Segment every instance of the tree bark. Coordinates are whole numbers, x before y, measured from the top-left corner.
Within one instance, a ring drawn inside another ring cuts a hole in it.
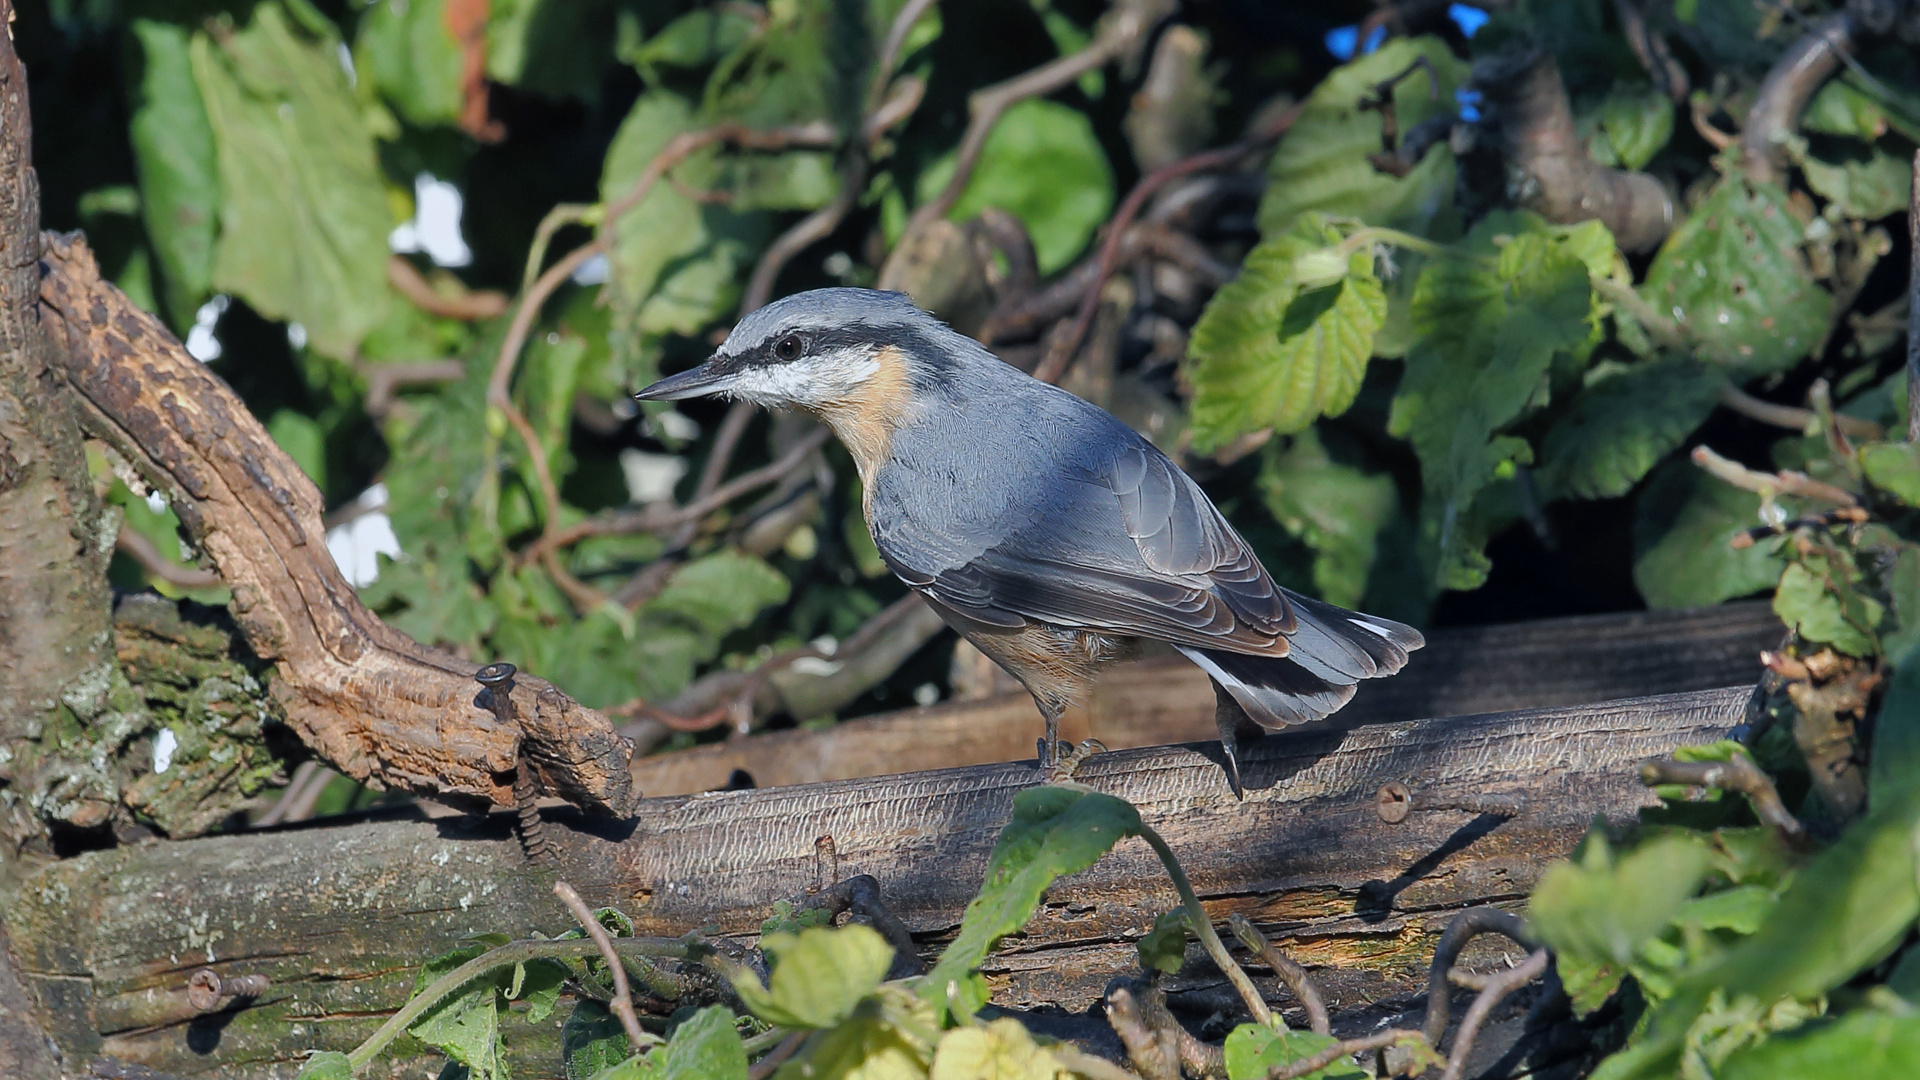
[[[888,904],[930,954],[952,937],[1015,795],[1036,782],[1031,764],[1019,763],[800,787],[644,800],[631,824],[572,817],[547,823],[549,863],[529,869],[498,814],[491,822],[396,820],[139,846],[83,855],[40,872],[5,915],[23,971],[69,1061],[103,1054],[185,1077],[291,1077],[301,1050],[351,1048],[409,995],[417,965],[472,933],[555,934],[570,922],[550,893],[555,876],[573,883],[589,901],[632,913],[641,935],[753,935],[773,900],[859,873],[874,875]],[[1134,803],[1179,855],[1213,920],[1243,912],[1307,967],[1348,1026],[1369,1022],[1369,1003],[1416,1001],[1439,933],[1464,906],[1520,903],[1549,860],[1567,853],[1597,815],[1621,822],[1652,800],[1631,767],[1641,759],[1717,738],[1742,717],[1749,690],[1734,688],[1577,707],[1281,734],[1255,743],[1242,763],[1250,793],[1242,803],[1226,787],[1217,744],[1118,751],[1088,758],[1076,778]],[[1179,899],[1145,843],[1126,841],[1092,870],[1057,883],[1028,927],[990,958],[986,972],[997,1003],[1081,1011],[1101,996],[1108,979],[1137,966],[1132,942]],[[204,964],[229,975],[268,974],[272,990],[225,1013],[197,1016],[184,1001],[187,973]],[[554,1026],[512,1021],[506,1033],[514,1068],[549,1076],[559,1060]],[[437,1059],[413,1045],[371,1068],[369,1075],[418,1077]],[[1222,985],[1196,948],[1173,990],[1204,995]],[[1376,807],[1376,794],[1391,781],[1408,788],[1412,811],[1393,824]],[[1276,1002],[1292,1003],[1263,972],[1256,981]]]
[[[362,605],[325,548],[320,494],[227,385],[189,354],[163,324],[102,279],[83,238],[49,236],[39,288],[52,331],[64,348],[64,373],[79,397],[84,427],[124,457],[150,486],[167,493],[189,537],[210,556],[233,593],[231,610],[254,653],[277,667],[271,688],[301,739],[343,773],[372,784],[485,805],[513,806],[515,777],[523,766],[533,769],[543,790],[591,811],[622,815],[630,802],[629,745],[599,712],[583,707],[537,676],[520,676],[511,692],[514,720],[502,723],[480,703],[475,664],[423,646],[388,626]]]
[[[26,74],[9,34],[0,39],[0,807],[0,879],[23,844],[38,843],[47,818],[86,828],[105,824],[117,798],[110,778],[78,752],[87,724],[107,708],[114,669],[105,571],[114,529],[102,516],[91,486],[79,430],[36,305],[40,249],[38,180],[31,164],[32,138]],[[11,26],[11,3],[0,0],[0,26]]]

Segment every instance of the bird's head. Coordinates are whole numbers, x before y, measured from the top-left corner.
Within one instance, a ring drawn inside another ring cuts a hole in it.
[[[711,358],[694,368],[661,380],[635,394],[637,400],[678,400],[715,395],[741,399],[766,407],[801,407],[834,419],[840,415],[896,412],[911,406],[916,392],[943,362],[944,337],[958,337],[899,293],[850,288],[831,288],[799,293],[757,309],[741,320]]]

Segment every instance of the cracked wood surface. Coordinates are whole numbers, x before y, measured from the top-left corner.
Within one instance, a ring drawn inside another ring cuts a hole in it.
[[[1760,676],[1759,650],[1778,647],[1784,630],[1766,601],[1754,601],[1684,611],[1632,612],[1436,630],[1394,678],[1363,681],[1353,702],[1332,719],[1336,726],[1578,704],[1750,683]],[[650,795],[681,794],[727,787],[741,774],[755,786],[772,787],[1031,758],[1042,722],[1030,696],[1007,677],[1009,693],[853,719],[822,729],[772,732],[634,759],[634,787]],[[1061,734],[1072,742],[1095,737],[1112,749],[1213,739],[1215,698],[1206,674],[1182,657],[1167,655],[1123,665],[1103,675],[1086,708],[1068,710]]]
[[[1016,793],[1036,782],[1030,765],[1002,764],[848,782],[646,799],[631,823],[569,815],[548,823],[551,865],[529,870],[498,814],[490,820],[388,820],[148,845],[86,855],[49,868],[29,883],[5,917],[25,981],[39,996],[68,1061],[102,1053],[182,1076],[291,1077],[296,1049],[352,1047],[411,991],[414,965],[476,932],[557,933],[569,922],[549,892],[556,874],[574,883],[591,904],[614,904],[634,914],[641,934],[753,933],[774,899],[796,895],[822,876],[874,875],[890,905],[931,953],[953,935]],[[1596,814],[1620,821],[1651,801],[1631,768],[1638,760],[1719,737],[1741,719],[1749,691],[1732,688],[1545,710],[1281,733],[1254,744],[1245,763],[1249,797],[1237,803],[1224,782],[1217,744],[1117,751],[1088,759],[1078,779],[1134,802],[1180,855],[1214,920],[1243,911],[1311,969],[1336,1011],[1417,994],[1439,930],[1460,907],[1520,901],[1546,864],[1569,851]],[[997,1002],[1082,1010],[1135,961],[1132,942],[1178,899],[1145,844],[1129,840],[1091,870],[1058,883],[1033,923],[992,956],[986,971]],[[198,1018],[183,1006],[187,972],[208,963],[225,975],[269,974],[272,991],[242,1009]],[[512,1021],[506,1038],[516,1068],[549,1076],[557,1063],[556,1027]],[[1374,811],[1374,794],[1389,780],[1408,785],[1414,812],[1395,825]],[[404,1044],[374,1074],[416,1076],[435,1067],[425,1050]],[[1195,951],[1181,985],[1202,989],[1218,981]],[[816,838],[833,836],[837,866],[817,866]],[[1262,989],[1287,1001],[1262,972]]]
[[[587,810],[623,815],[630,807],[629,747],[599,712],[586,708],[536,676],[521,676],[512,695],[520,723],[504,726],[476,704],[475,664],[416,643],[365,609],[325,547],[321,495],[226,384],[190,355],[166,327],[100,278],[93,256],[79,236],[46,235],[39,294],[49,330],[63,347],[66,378],[81,401],[84,427],[130,461],[147,482],[166,493],[193,542],[210,555],[233,595],[231,610],[255,653],[277,666],[272,685],[290,724],[310,747],[345,774],[381,786],[502,806],[512,805],[516,761],[524,754],[547,791]]]

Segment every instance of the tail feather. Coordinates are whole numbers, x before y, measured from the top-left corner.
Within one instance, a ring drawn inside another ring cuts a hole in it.
[[[1327,603],[1289,594],[1299,627],[1288,636],[1289,652],[1284,658],[1183,647],[1179,649],[1225,688],[1252,720],[1269,729],[1321,720],[1350,702],[1360,679],[1389,676],[1403,668],[1410,652],[1424,646],[1424,637],[1414,629],[1386,619],[1351,612]]]

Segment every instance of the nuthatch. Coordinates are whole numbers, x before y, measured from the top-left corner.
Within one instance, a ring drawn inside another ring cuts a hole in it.
[[[750,313],[705,363],[641,390],[639,400],[676,400],[718,394],[769,407],[799,407],[822,418],[849,450],[863,483],[865,519],[884,562],[952,626],[1029,689],[1046,723],[1041,765],[1059,766],[1058,722],[1066,709],[1085,700],[1100,669],[1132,654],[1141,638],[1168,642],[1208,673],[1216,687],[1216,717],[1233,788],[1239,794],[1238,736],[1322,719],[1350,701],[1358,680],[1394,674],[1425,641],[1410,627],[1310,599],[1280,588],[1202,490],[1150,442],[1103,410],[1008,364],[895,293],[834,287],[793,295]]]

